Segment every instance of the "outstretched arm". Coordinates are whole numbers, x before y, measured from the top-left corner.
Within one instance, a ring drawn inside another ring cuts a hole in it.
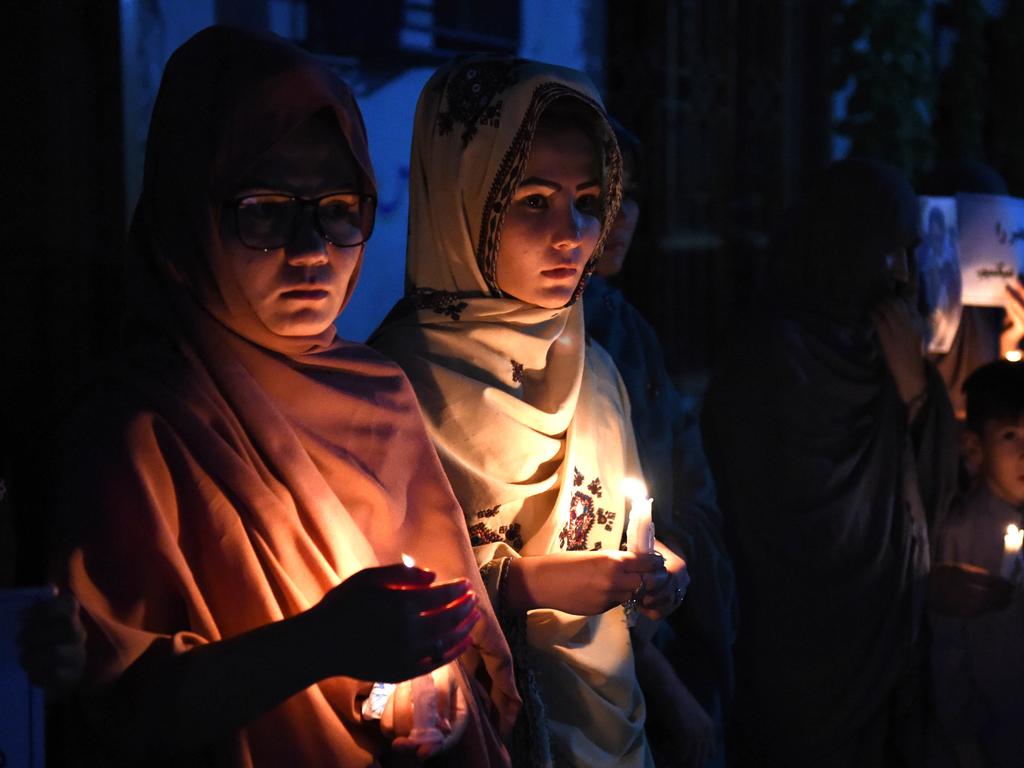
[[[296,693],[325,678],[340,675],[365,680],[393,682],[421,675],[458,657],[470,644],[469,632],[478,619],[477,599],[464,579],[432,586],[433,573],[399,565],[362,570],[328,593],[318,605],[294,617],[271,623],[222,641],[201,645],[183,653],[169,653],[169,639],[157,641],[100,695],[98,703],[105,744],[117,745],[116,760],[132,763],[149,756],[197,749],[237,730]]]

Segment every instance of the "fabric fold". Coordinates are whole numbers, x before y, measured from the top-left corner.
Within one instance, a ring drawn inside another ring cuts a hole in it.
[[[640,474],[625,391],[610,357],[586,337],[579,297],[619,207],[621,160],[594,86],[578,72],[508,57],[475,55],[459,58],[439,70],[423,90],[416,113],[412,153],[410,223],[405,296],[369,343],[399,363],[410,378],[426,418],[429,432],[463,510],[478,564],[491,575],[501,559],[569,551],[620,548],[627,507],[621,488],[623,477]],[[599,119],[603,193],[600,238],[571,302],[561,309],[543,309],[503,295],[494,277],[503,217],[523,176],[538,122],[548,104],[567,97],[593,110]],[[527,661],[538,682],[554,752],[574,764],[594,766],[645,766],[651,761],[642,729],[646,710],[636,679],[624,611],[619,606],[599,616],[581,617],[546,609],[530,611],[526,619]]]

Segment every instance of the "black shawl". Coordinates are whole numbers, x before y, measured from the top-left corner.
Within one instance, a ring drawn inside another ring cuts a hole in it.
[[[883,256],[913,239],[913,193],[898,174],[873,162],[846,161],[832,166],[790,220],[771,269],[772,296],[764,300],[758,320],[758,338],[733,346],[710,385],[703,416],[704,437],[737,573],[740,621],[737,649],[736,735],[741,753],[757,754],[756,765],[880,765],[885,738],[912,666],[928,559],[926,522],[944,511],[956,476],[952,413],[940,378],[929,368],[927,401],[911,426],[866,314],[869,307],[896,287],[888,281]]]

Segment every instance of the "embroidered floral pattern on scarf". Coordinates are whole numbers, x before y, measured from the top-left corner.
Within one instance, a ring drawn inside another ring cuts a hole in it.
[[[464,92],[494,57],[470,56],[441,69],[421,94],[414,127],[406,294],[415,298],[428,291],[458,297],[457,318],[435,307],[402,302],[370,341],[404,368],[417,392],[431,434],[456,495],[464,509],[478,562],[486,573],[503,572],[494,564],[508,558],[604,547],[617,550],[626,519],[621,480],[640,473],[625,393],[616,369],[599,345],[586,343],[581,302],[571,301],[564,309],[543,309],[502,295],[494,279],[504,215],[525,172],[534,133],[545,108],[557,99],[572,98],[594,109],[602,131],[602,231],[585,273],[590,274],[620,202],[620,157],[595,89],[579,72],[518,60],[503,89],[493,93],[481,82],[480,100],[471,104]],[[554,750],[590,766],[643,766],[651,764],[643,732],[644,704],[636,682],[628,632],[621,606],[598,616],[580,617],[545,609],[529,612],[526,631],[531,669],[539,680]],[[464,117],[473,126],[468,135],[456,129]],[[501,606],[501,595],[497,588],[490,597]],[[499,82],[495,69],[485,83]]]
[[[463,125],[461,140],[464,148],[472,141],[480,125],[498,127],[503,102],[499,95],[518,80],[517,68],[525,62],[519,59],[510,58],[504,59],[495,58],[489,61],[472,60],[445,83],[439,83],[437,87],[442,93],[446,108],[437,114],[437,131],[443,136],[453,132],[456,122]]]

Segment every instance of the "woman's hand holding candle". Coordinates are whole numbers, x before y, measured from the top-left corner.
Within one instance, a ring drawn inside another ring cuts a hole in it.
[[[512,610],[523,611],[539,608],[550,608],[576,615],[596,615],[624,602],[639,588],[660,583],[667,578],[663,558],[657,554],[639,554],[615,550],[573,551],[517,558],[510,563],[508,598]]]
[[[634,478],[626,478],[622,485],[623,494],[630,500],[627,536],[629,550],[636,553],[655,553],[664,559],[665,569],[644,584],[641,591],[632,596],[634,600],[627,604],[627,615],[630,619],[630,627],[635,625],[635,617],[630,613],[636,610],[638,599],[642,611],[647,617],[655,621],[668,615],[680,606],[690,580],[685,561],[662,543],[656,540],[652,512],[653,499],[649,498],[646,487],[642,481]]]
[[[313,632],[314,642],[311,646],[323,661],[324,676],[341,675],[369,681],[396,682],[424,674],[456,658],[471,645],[470,632],[481,616],[477,605],[478,599],[465,578],[436,584],[434,572],[403,565],[392,565],[361,570],[328,592],[322,600],[304,615]]]
[[[655,540],[655,551],[664,558],[665,568],[665,578],[648,581],[647,589],[641,602],[642,611],[648,618],[655,620],[665,617],[680,607],[690,582],[690,578],[685,560],[663,543]]]

